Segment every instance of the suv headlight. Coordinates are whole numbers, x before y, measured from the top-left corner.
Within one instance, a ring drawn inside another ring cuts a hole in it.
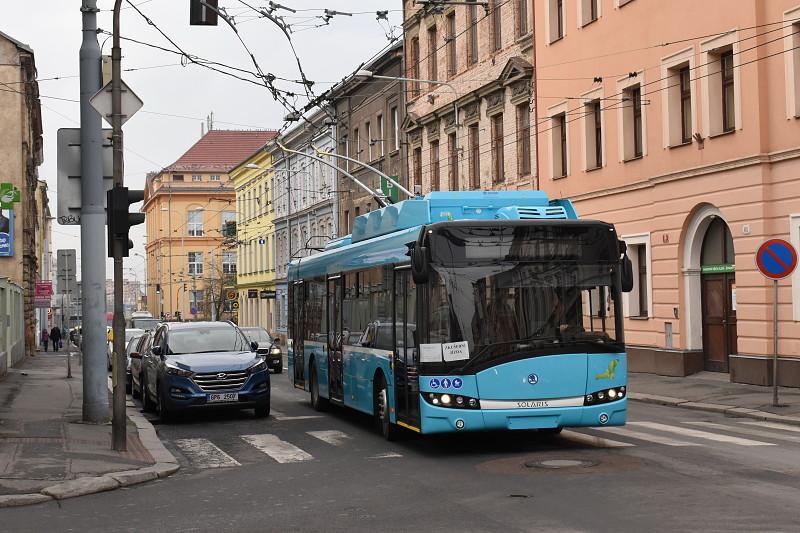
[[[273,356],[277,355],[281,355],[281,349],[278,347],[272,347],[270,351],[270,355],[274,355]]]
[[[248,373],[252,374],[255,373],[259,372],[264,371],[267,369],[267,365],[266,361],[262,359],[247,369]]]
[[[182,376],[183,377],[191,377],[195,374],[191,371],[169,364],[165,364],[167,374]]]

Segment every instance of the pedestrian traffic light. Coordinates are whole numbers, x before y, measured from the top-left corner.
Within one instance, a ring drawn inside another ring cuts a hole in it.
[[[156,293],[159,294],[161,293],[161,287],[159,283],[156,283]]]
[[[141,224],[145,221],[145,215],[141,213],[130,213],[129,208],[131,204],[144,200],[144,190],[130,190],[126,187],[116,186],[107,191],[107,214],[108,236],[108,257],[114,257],[114,244],[117,239],[122,240],[122,257],[128,257],[133,244],[129,237],[130,226]]]
[[[218,0],[190,0],[190,25],[215,26],[218,24]]]

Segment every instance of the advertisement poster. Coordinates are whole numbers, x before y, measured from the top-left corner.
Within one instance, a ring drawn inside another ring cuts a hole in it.
[[[14,250],[14,213],[13,209],[2,209],[0,212],[0,257],[12,257]]]

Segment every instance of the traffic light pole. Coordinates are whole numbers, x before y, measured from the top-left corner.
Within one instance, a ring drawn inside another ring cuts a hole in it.
[[[125,395],[126,379],[125,324],[123,300],[123,247],[129,244],[117,235],[113,240],[114,282],[113,343],[113,365],[112,376],[113,390],[112,439],[113,449],[117,451],[125,451],[127,438],[126,433],[126,400]],[[120,11],[122,0],[115,0],[113,18],[112,75],[112,118],[113,170],[113,181],[115,189],[123,187],[124,170],[122,120],[121,61],[120,34]],[[108,205],[109,213],[112,207]]]

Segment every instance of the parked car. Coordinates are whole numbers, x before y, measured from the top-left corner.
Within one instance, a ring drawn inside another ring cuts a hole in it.
[[[147,351],[151,344],[154,332],[152,331],[145,331],[129,354],[130,362],[131,394],[133,398],[142,398],[141,392],[142,390],[142,382],[141,375],[143,356]]]
[[[113,332],[109,327],[107,330],[107,366],[109,371],[112,370],[113,352]],[[140,336],[144,333],[144,329],[132,328],[127,328],[125,331],[125,345],[127,345],[132,337],[136,336]]]
[[[151,344],[144,354],[139,353],[131,356],[142,358],[140,381],[142,403],[145,410],[158,410],[162,420],[169,420],[176,412],[218,406],[243,409],[253,408],[257,417],[268,417],[270,410],[270,382],[267,362],[256,353],[257,343],[251,343],[238,327],[231,322],[186,322],[182,323],[162,323],[154,332]]]
[[[139,344],[141,337],[146,333],[143,331],[128,335],[128,330],[126,330],[126,338],[127,342],[126,347],[126,393],[132,393],[131,357],[131,354]]]
[[[272,337],[264,328],[258,327],[243,327],[241,329],[251,342],[255,342],[258,344],[257,353],[267,360],[268,367],[276,373],[282,373],[283,369],[283,361],[282,352],[276,338]]]

